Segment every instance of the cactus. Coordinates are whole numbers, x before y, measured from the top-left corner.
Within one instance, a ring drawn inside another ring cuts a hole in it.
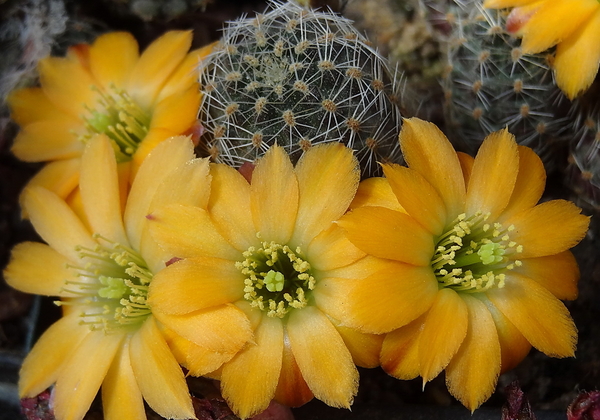
[[[506,11],[485,10],[476,0],[455,0],[455,9],[447,15],[453,30],[448,40],[448,70],[443,81],[445,96],[445,115],[448,134],[458,147],[470,153],[475,152],[487,134],[506,127],[515,135],[518,143],[532,148],[541,156],[548,170],[555,169],[558,157],[554,149],[562,140],[560,135],[568,121],[564,107],[568,106],[568,101],[554,83],[551,68],[551,54],[522,55],[520,41],[505,32]]]
[[[350,21],[332,13],[307,9],[291,2],[285,3],[271,2],[267,12],[254,18],[243,18],[228,24],[215,51],[201,63],[200,79],[203,96],[200,112],[201,121],[206,130],[202,139],[204,152],[215,160],[235,166],[254,161],[275,143],[284,147],[294,161],[308,148],[323,142],[339,141],[356,150],[364,176],[381,174],[378,162],[402,162],[397,139],[401,124],[401,116],[396,101],[396,80],[390,72],[387,62],[352,26]]]

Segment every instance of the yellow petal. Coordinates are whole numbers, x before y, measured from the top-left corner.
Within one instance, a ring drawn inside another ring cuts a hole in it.
[[[71,119],[71,117],[63,111],[55,106],[46,95],[42,89],[38,87],[13,90],[8,96],[6,100],[10,108],[11,113],[11,117],[16,123],[22,127],[31,123],[43,120],[58,120]]]
[[[73,212],[66,203],[53,193],[41,187],[34,187],[26,188],[23,194],[23,204],[37,233],[54,249],[72,261],[79,261],[79,254],[75,247],[81,246],[93,249],[96,244],[81,221]]]
[[[588,21],[580,26],[577,30],[557,46],[556,54],[553,64],[556,74],[556,83],[567,95],[569,99],[573,99],[580,93],[588,89],[594,80],[598,71],[600,60],[600,48],[597,42],[600,37],[600,8],[597,8]],[[576,67],[572,63],[577,63]]]
[[[467,190],[466,210],[469,215],[475,214],[479,211],[485,214],[490,213],[490,220],[495,220],[508,204],[513,191],[519,168],[519,157],[517,145],[513,136],[505,129],[488,135],[482,144],[475,159]]]
[[[150,107],[154,102],[160,90],[174,71],[180,64],[187,54],[191,44],[192,38],[192,31],[169,31],[157,39],[145,49],[131,72],[126,88],[136,102],[144,107]]]
[[[298,212],[293,236],[290,241],[293,246],[306,247],[316,235],[328,228],[331,222],[337,220],[346,211],[356,192],[360,178],[358,161],[350,149],[337,142],[311,147],[300,159],[296,167],[296,175],[298,180],[299,192]]]
[[[379,366],[379,357],[384,337],[384,335],[380,335],[365,333],[359,331],[355,329],[340,325],[339,321],[329,318],[342,338],[352,357],[354,364],[361,367],[372,368]]]
[[[47,245],[34,242],[24,242],[18,244],[12,249],[11,258],[3,273],[6,281],[10,286],[27,293],[54,296],[59,296],[64,294],[62,290],[67,280],[75,281],[77,279],[67,267],[70,262],[69,260]]]
[[[180,419],[194,418],[194,411],[184,375],[161,334],[153,317],[149,317],[144,323],[137,333],[132,336],[130,343],[130,356],[131,366],[143,397],[150,407],[162,417]]]
[[[140,248],[142,232],[146,221],[145,217],[149,212],[149,208],[154,196],[147,191],[155,191],[157,185],[167,178],[171,171],[194,158],[193,143],[185,137],[176,137],[163,142],[151,153],[147,157],[144,164],[140,168],[131,187],[124,215],[127,235],[134,250]]]
[[[252,333],[249,322],[245,314],[233,305],[223,305],[198,311],[183,315],[173,315],[155,311],[153,313],[157,320],[176,333],[198,345],[219,353],[235,353],[252,337]]]
[[[467,334],[459,350],[446,368],[446,381],[449,391],[469,409],[473,411],[489,398],[495,389],[500,372],[501,356],[501,351],[495,324],[493,319],[485,304],[471,296],[466,295],[462,297],[468,309],[468,325]]]
[[[146,417],[143,398],[131,365],[129,345],[129,341],[127,338],[119,349],[108,371],[102,386],[102,394],[103,412],[105,420],[139,419],[144,420]]]
[[[438,288],[438,284],[430,267],[416,267],[408,264],[396,263],[387,265],[382,269],[366,278],[357,280],[348,285],[347,305],[347,315],[340,320],[346,325],[371,333],[386,333],[409,323],[429,309],[436,298]]]
[[[201,257],[181,260],[158,272],[154,277],[150,285],[148,301],[153,310],[170,314],[185,314],[198,310],[233,302],[244,297],[244,282],[245,278],[235,266],[233,262],[217,258],[205,258]]]
[[[427,315],[424,326],[419,339],[419,364],[424,383],[433,379],[444,369],[455,355],[467,334],[468,320],[468,311],[465,303],[459,294],[448,288],[443,288],[438,292],[435,300]]]
[[[465,185],[468,185],[472,173],[474,162],[474,158],[466,153],[461,152],[457,152],[458,159],[459,159],[465,182]]]
[[[330,406],[349,408],[358,387],[358,373],[354,364],[352,358],[341,337],[329,320],[320,310],[314,307],[309,306],[299,310],[295,310],[290,314],[287,327],[291,347],[301,372],[308,386],[316,397]]]
[[[517,7],[533,3],[540,0],[485,0],[483,5],[487,8],[502,8]]]
[[[112,84],[118,87],[123,87],[124,83],[134,67],[139,57],[138,44],[132,34],[125,32],[113,32],[100,35],[89,48],[89,59],[90,71],[101,87],[107,88]],[[116,55],[119,59],[114,59]]]
[[[325,271],[345,266],[350,264],[367,255],[351,243],[344,234],[344,230],[334,223],[329,228],[323,231],[316,237],[311,242],[306,250],[307,260],[310,262],[312,269]]]
[[[553,357],[568,357],[574,355],[577,338],[577,331],[568,311],[562,303],[543,287],[534,281],[516,273],[511,273],[507,275],[505,288],[488,290],[486,294],[491,301],[520,331],[531,344],[539,350]]]
[[[518,146],[519,156],[519,167],[514,189],[507,206],[504,210],[501,216],[501,220],[506,219],[519,212],[530,208],[536,205],[542,196],[545,187],[546,175],[543,163],[536,153],[528,147]]]
[[[274,400],[289,407],[298,407],[311,400],[314,396],[305,381],[299,368],[294,356],[287,333],[284,333],[284,341],[282,363],[279,379],[274,397]]]
[[[80,179],[80,190],[83,204],[88,221],[94,233],[98,233],[104,237],[125,246],[130,246],[125,233],[121,211],[117,165],[114,151],[107,136],[103,135],[97,135],[89,142],[83,155]]]
[[[299,191],[298,182],[289,158],[283,148],[279,146],[272,146],[258,162],[253,172],[251,187],[251,210],[256,231],[261,234],[261,239],[268,242],[273,241],[280,244],[286,244],[292,236],[298,209]]]
[[[399,203],[406,211],[413,218],[432,234],[436,236],[440,235],[443,231],[447,217],[444,203],[433,187],[416,171],[399,165],[391,164],[381,165],[385,175]]]
[[[419,337],[424,325],[427,313],[412,322],[385,335],[382,347],[380,358],[381,366],[386,373],[399,379],[408,380],[416,378],[420,373],[419,350]]]
[[[364,206],[379,206],[402,212],[404,212],[392,190],[391,187],[386,179],[381,177],[374,177],[363,180],[360,184],[354,199],[350,205],[351,209]]]
[[[81,131],[81,126],[79,122],[69,119],[50,121],[45,120],[31,123],[23,128],[16,137],[11,150],[19,159],[29,162],[35,162],[62,159],[67,159],[81,155],[84,147],[83,142],[77,140],[77,135],[73,131]]]
[[[405,214],[382,207],[367,206],[358,208],[345,215],[337,222],[345,231],[350,241],[361,250],[376,257],[390,259],[420,266],[429,266],[434,250],[433,236],[411,217]]]
[[[39,61],[38,68],[40,75],[40,80],[43,91],[54,104],[58,108],[69,114],[72,118],[79,118],[81,114],[85,111],[84,103],[91,107],[95,106],[97,95],[90,87],[96,84],[91,74],[85,69],[80,61],[72,55],[66,58],[58,57],[47,57]]]
[[[465,185],[459,160],[453,147],[444,135],[434,124],[420,120],[416,118],[405,119],[400,135],[400,143],[404,157],[409,167],[419,172],[436,190],[444,202],[447,210],[447,216],[446,224],[450,223],[457,215],[463,213],[465,200]]]
[[[578,294],[577,285],[580,273],[577,263],[573,255],[570,251],[565,251],[561,253],[544,257],[530,258],[522,260],[522,266],[515,268],[515,272],[519,273],[535,281],[544,287],[560,300],[573,300],[577,298]]]
[[[86,335],[86,336],[72,354],[68,362],[64,364],[58,376],[54,391],[54,412],[57,418],[68,420],[81,420],[89,408],[100,388],[118,349],[122,344],[124,337],[123,333],[106,334],[101,331],[96,331]]]
[[[81,166],[81,162],[80,158],[69,159],[54,161],[47,164],[29,181],[28,186],[38,185],[45,188],[53,192],[64,199],[75,190],[79,183],[79,170]]]
[[[235,261],[242,258],[241,253],[230,245],[219,233],[206,210],[197,207],[172,204],[155,211],[149,216],[151,221],[149,225],[151,234],[155,241],[174,256],[181,258],[186,258],[198,256],[207,257],[215,257]]]
[[[494,321],[501,349],[501,374],[516,367],[528,354],[531,349],[531,345],[521,333],[489,300],[486,296],[480,298],[486,305],[488,310],[492,316]]]
[[[159,102],[155,107],[152,113],[151,129],[162,128],[181,134],[189,130],[196,121],[201,97],[197,86],[192,86],[184,91],[175,93]]]
[[[580,214],[581,210],[572,203],[564,200],[552,200],[541,204],[517,214],[506,222],[506,226],[514,223],[515,229],[510,236],[513,241],[523,246],[523,252],[517,255],[519,259],[552,255],[562,252],[571,248],[581,241],[587,230],[590,218]]]
[[[72,354],[79,344],[90,332],[89,328],[79,324],[80,318],[77,312],[60,319],[49,327],[39,339],[24,361],[20,371],[19,382],[19,394],[21,398],[28,397],[34,397],[43,391],[56,381],[63,365],[70,362]]]
[[[212,179],[210,200],[208,206],[213,222],[219,231],[227,241],[239,251],[243,252],[253,245],[257,244],[256,232],[254,226],[250,209],[250,186],[243,176],[234,168],[221,164],[216,164],[211,166]]]
[[[521,30],[523,37],[522,48],[524,53],[536,53],[541,52],[565,40],[569,37],[579,28],[584,25],[594,11],[598,10],[598,4],[597,0],[580,0],[575,3],[568,0],[545,1],[531,17]],[[563,18],[568,15],[568,19]]]
[[[245,419],[265,410],[274,396],[281,370],[283,349],[283,328],[281,319],[263,316],[260,324],[255,332],[255,344],[251,344],[228,363],[223,366],[221,378],[221,386],[222,394],[232,409],[240,418]]]

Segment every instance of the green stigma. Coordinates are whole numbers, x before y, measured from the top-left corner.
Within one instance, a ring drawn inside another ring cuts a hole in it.
[[[246,276],[244,292],[244,298],[254,307],[266,312],[267,316],[283,318],[288,314],[291,309],[301,309],[308,305],[308,295],[314,288],[316,283],[311,271],[311,266],[302,256],[302,250],[298,247],[294,252],[286,245],[282,245],[272,242],[263,242],[261,248],[251,247],[243,253],[244,260],[236,262],[236,267]]]
[[[93,90],[99,94],[98,106],[94,109],[85,106],[90,115],[81,117],[85,121],[88,133],[79,138],[86,143],[94,134],[104,134],[108,136],[113,146],[118,162],[129,161],[148,132],[151,119],[147,112],[141,109],[126,92],[111,85],[107,94],[94,86]]]
[[[92,249],[81,247],[77,248],[82,265],[68,267],[76,271],[77,281],[67,281],[63,291],[67,292],[69,300],[56,302],[57,305],[69,305],[77,308],[80,312],[81,324],[87,325],[93,330],[103,329],[107,333],[115,330],[134,327],[140,325],[151,313],[147,300],[148,287],[153,277],[142,257],[132,249],[111,241],[98,235],[93,236],[107,245],[99,243]]]
[[[470,217],[462,214],[455,220],[447,231],[438,238],[435,254],[432,258],[431,265],[438,280],[440,287],[449,287],[457,291],[468,292],[480,292],[495,287],[500,288],[504,287],[506,277],[504,272],[522,264],[515,256],[523,251],[523,247],[510,239],[510,234],[516,228],[512,225],[505,229],[499,222],[492,225],[485,223],[489,216],[478,213]]]

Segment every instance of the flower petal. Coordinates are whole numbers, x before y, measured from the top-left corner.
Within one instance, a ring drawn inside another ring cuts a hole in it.
[[[339,321],[329,318],[342,338],[352,357],[354,364],[361,367],[372,368],[379,366],[379,357],[384,337],[383,335],[364,333],[352,328],[342,326]]]
[[[332,142],[310,148],[300,159],[296,167],[296,175],[298,180],[299,192],[298,212],[293,236],[290,241],[293,246],[307,246],[316,235],[328,228],[331,222],[336,220],[345,213],[356,192],[360,178],[358,161],[350,149],[337,142]]]
[[[282,363],[279,379],[274,397],[276,401],[289,407],[298,407],[311,400],[314,396],[305,381],[299,368],[294,356],[287,333],[284,332],[284,340]]]
[[[511,273],[506,276],[505,288],[489,289],[486,293],[491,302],[518,328],[523,335],[534,347],[550,356],[557,357],[569,357],[574,355],[577,338],[577,331],[569,312],[562,303],[543,287],[534,281],[516,273]]]
[[[60,120],[71,119],[73,118],[55,106],[46,95],[42,89],[37,86],[32,88],[25,88],[13,90],[8,96],[6,100],[11,110],[11,117],[16,123],[22,127],[37,121],[46,120]]]
[[[73,352],[68,362],[64,364],[58,376],[54,391],[54,412],[56,417],[67,420],[78,420],[83,418],[99,390],[102,383],[110,367],[118,349],[122,345],[125,334],[121,333],[107,334],[101,331],[95,331],[87,335]]]
[[[232,262],[218,258],[207,258],[199,257],[179,261],[160,271],[154,277],[149,288],[148,302],[154,311],[177,315],[189,313],[198,310],[233,302],[242,298],[244,294],[244,282],[245,278]]]
[[[36,162],[60,159],[67,159],[81,155],[84,147],[83,142],[77,140],[77,135],[75,132],[81,131],[81,124],[75,120],[67,119],[56,121],[48,121],[46,120],[34,122],[22,128],[15,139],[11,151],[21,160],[29,162]]]
[[[358,389],[358,372],[353,362],[352,358],[341,337],[329,320],[320,310],[315,307],[308,306],[300,310],[295,310],[290,313],[287,328],[291,347],[301,372],[310,389],[316,397],[330,406],[349,408]]]
[[[278,318],[263,316],[260,324],[255,332],[255,344],[251,344],[222,367],[221,382],[222,394],[234,412],[242,419],[250,417],[266,409],[274,396],[281,370],[284,339],[282,321]]]
[[[440,235],[443,231],[447,217],[444,204],[441,198],[432,186],[417,171],[394,164],[384,164],[382,167],[385,175],[398,201],[408,214],[423,226],[427,230],[432,234],[436,236]]]
[[[433,236],[411,217],[405,214],[382,207],[367,206],[358,208],[345,215],[337,222],[346,232],[348,239],[361,250],[376,257],[390,259],[420,266],[429,266],[434,250]]]
[[[475,159],[467,190],[466,213],[471,215],[481,212],[485,214],[490,212],[490,220],[495,220],[508,204],[513,191],[519,168],[519,157],[517,145],[513,136],[505,129],[489,134],[482,144]]]
[[[166,250],[174,256],[181,258],[186,258],[198,256],[207,257],[215,257],[235,261],[242,258],[241,253],[230,245],[220,234],[214,225],[207,211],[199,207],[171,204],[155,211],[151,214],[149,226],[152,237]]]
[[[346,237],[343,229],[333,223],[329,228],[323,231],[311,241],[306,251],[307,259],[310,263],[312,268],[316,270],[325,271],[345,266],[355,262],[366,255],[365,253],[353,245]]]
[[[508,204],[501,216],[501,220],[506,219],[519,212],[535,206],[542,196],[545,187],[546,175],[543,163],[536,153],[528,147],[518,146],[519,160],[519,166],[518,173],[513,191]]]
[[[443,288],[438,292],[425,321],[419,340],[419,364],[424,383],[433,379],[444,369],[455,355],[465,338],[469,322],[467,306],[459,294],[448,288]]]
[[[380,356],[380,360],[381,366],[385,372],[394,377],[399,379],[408,380],[416,378],[420,373],[419,350],[419,337],[424,325],[427,314],[426,313],[412,322],[385,335]]]
[[[183,315],[172,315],[157,311],[153,312],[157,320],[176,333],[198,345],[219,353],[235,353],[253,337],[249,322],[245,314],[234,305],[229,304],[197,311]]]
[[[47,163],[39,172],[34,175],[27,185],[32,186],[34,185],[43,187],[55,193],[61,198],[65,199],[70,194],[74,191],[79,184],[79,170],[81,166],[81,162],[80,158],[60,160]]]
[[[110,240],[128,247],[129,243],[124,231],[119,192],[119,183],[117,171],[117,164],[113,148],[107,136],[101,135],[94,137],[87,145],[83,155],[80,180],[80,190],[83,204],[88,221],[93,231]]]
[[[465,185],[468,185],[472,173],[474,162],[474,158],[466,153],[461,152],[457,152],[457,154],[461,167],[463,175],[465,181]]]
[[[558,44],[553,65],[556,72],[556,83],[567,95],[571,99],[575,98],[578,94],[588,89],[594,80],[598,71],[600,60],[600,48],[598,48],[597,41],[600,37],[600,7],[592,15],[590,19],[575,30],[573,34]],[[578,63],[574,67],[573,63]]]
[[[51,247],[72,261],[79,261],[79,253],[75,248],[80,246],[94,249],[96,242],[91,237],[88,231],[81,221],[69,207],[66,203],[53,193],[41,187],[34,186],[26,189],[22,195],[24,208],[37,232]]]
[[[510,234],[511,240],[523,246],[523,252],[518,255],[519,259],[544,256],[556,254],[572,248],[583,239],[589,224],[589,217],[580,214],[581,210],[572,203],[564,200],[552,200],[518,213],[507,221],[507,225],[514,224],[515,230]]]
[[[577,285],[580,273],[577,263],[573,255],[570,251],[565,251],[561,253],[544,257],[523,259],[521,267],[515,267],[515,272],[519,273],[537,282],[559,299],[564,300],[572,300],[576,299],[578,294]]]
[[[495,389],[500,372],[501,356],[501,350],[493,318],[484,303],[472,296],[463,295],[462,298],[468,309],[468,325],[467,334],[460,348],[446,368],[446,381],[449,391],[469,409],[473,411],[489,398]]]
[[[408,166],[421,174],[436,190],[445,204],[447,212],[447,219],[445,224],[449,224],[456,216],[464,211],[465,195],[466,190],[460,162],[454,149],[451,144],[444,135],[434,124],[420,120],[416,118],[405,119],[400,135],[400,143],[403,154]]]
[[[391,188],[390,184],[385,178],[379,177],[371,177],[360,182],[358,189],[354,198],[350,205],[350,209],[352,209],[364,206],[379,206],[402,212],[404,212]]]
[[[129,80],[125,88],[139,105],[150,107],[154,102],[160,90],[174,71],[181,63],[187,54],[191,44],[192,38],[192,31],[169,31],[157,39],[145,49],[131,72]]]
[[[47,245],[34,242],[24,242],[16,245],[12,250],[10,261],[3,273],[7,284],[23,292],[42,295],[55,296],[59,296],[63,294],[62,289],[65,285],[65,281],[69,280],[73,281],[77,279],[67,267],[69,260]]]
[[[102,385],[102,394],[103,412],[105,420],[136,419],[145,419],[146,417],[143,398],[133,371],[130,358],[130,344],[128,339],[125,339],[122,346],[119,349],[109,369]]]
[[[129,75],[132,71],[139,57],[139,51],[138,44],[132,34],[125,32],[111,32],[99,36],[89,48],[89,60],[90,70],[92,74],[102,87],[107,88],[112,84],[117,87],[121,88]],[[118,59],[114,59],[115,54],[118,55]]]
[[[221,164],[216,164],[211,166],[212,179],[210,200],[208,206],[213,221],[218,230],[228,242],[238,250],[242,252],[246,250],[257,242],[256,233],[252,219],[252,214],[250,210],[250,185],[238,171],[231,167]]]
[[[298,209],[299,191],[298,182],[289,158],[282,147],[273,145],[258,162],[253,172],[251,187],[251,210],[256,231],[260,233],[262,239],[269,242],[273,241],[280,244],[286,244],[292,236]]]
[[[152,119],[150,129],[161,128],[182,134],[188,130],[197,120],[197,115],[200,104],[201,96],[197,86],[192,86],[184,91],[175,93],[159,102],[153,111]]]
[[[186,382],[182,371],[168,347],[157,326],[153,317],[149,317],[144,323],[136,334],[132,336],[130,344],[130,356],[131,366],[143,397],[151,408],[160,415],[167,418],[185,419],[194,418],[194,411]]]
[[[60,319],[49,327],[42,335],[25,359],[21,368],[19,378],[19,394],[21,398],[28,397],[34,397],[46,389],[55,382],[64,364],[71,362],[72,354],[79,344],[90,332],[89,328],[79,324],[80,320],[79,313],[75,312]]]
[[[517,7],[533,3],[540,0],[484,0],[484,8],[495,8],[493,9],[502,8]]]

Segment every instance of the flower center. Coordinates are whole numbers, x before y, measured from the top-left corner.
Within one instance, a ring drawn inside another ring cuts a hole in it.
[[[141,109],[125,91],[111,84],[108,94],[94,86],[91,88],[99,94],[97,110],[86,107],[91,116],[82,118],[86,123],[88,133],[80,138],[86,143],[94,134],[104,134],[108,136],[113,144],[118,162],[130,161],[138,146],[147,134],[151,119],[147,112]]]
[[[523,247],[510,239],[510,234],[515,228],[513,224],[506,228],[499,223],[490,224],[485,222],[490,215],[479,213],[469,217],[464,214],[459,215],[452,225],[438,240],[431,264],[438,281],[441,287],[449,287],[457,291],[468,292],[480,292],[495,287],[504,288],[505,276],[504,271],[521,265],[521,261],[513,257],[522,252]]]
[[[134,327],[144,321],[152,313],[147,303],[148,286],[153,276],[142,257],[134,250],[95,234],[94,237],[103,241],[108,245],[99,244],[92,249],[81,247],[77,248],[82,264],[78,266],[68,266],[76,271],[78,280],[74,281],[67,281],[63,290],[71,295],[65,300],[56,302],[57,305],[68,305],[76,307],[81,313],[81,323],[89,326],[91,330],[102,329],[107,332],[126,327]]]
[[[245,259],[236,263],[236,267],[246,276],[244,292],[244,298],[250,302],[251,306],[267,312],[267,316],[283,318],[292,308],[297,309],[303,308],[308,305],[307,294],[315,288],[315,280],[310,271],[311,266],[302,256],[302,250],[298,247],[294,252],[286,245],[281,245],[274,242],[262,242],[261,248],[251,247],[243,253]]]

